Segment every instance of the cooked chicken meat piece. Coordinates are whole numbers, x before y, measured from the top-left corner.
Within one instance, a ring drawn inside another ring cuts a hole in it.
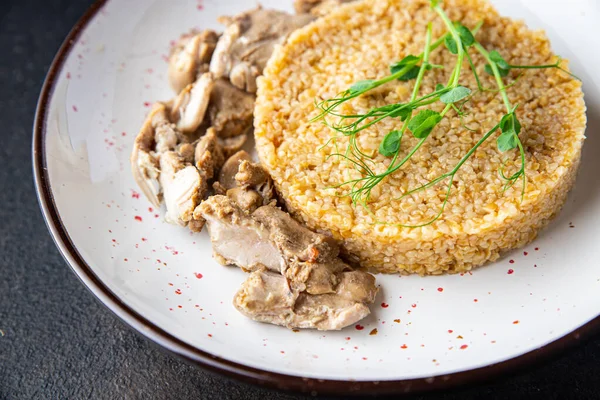
[[[252,94],[239,89],[234,86],[226,79],[218,79],[215,83],[210,96],[210,102],[208,108],[208,116],[210,121],[210,125],[215,129],[217,136],[224,138],[236,137],[244,134],[252,127],[255,96]]]
[[[370,314],[367,304],[374,302],[377,291],[374,277],[362,271],[344,272],[340,274],[342,283],[349,280],[360,281],[365,288],[356,296],[350,292],[343,292],[347,288],[340,283],[335,293],[319,295],[314,295],[294,290],[284,276],[271,272],[262,270],[252,273],[235,296],[233,305],[243,314],[257,321],[280,325],[290,328],[317,329],[322,330],[339,330],[356,323]],[[363,296],[361,292],[368,292],[369,296]]]
[[[217,44],[211,61],[210,70],[216,77],[228,77],[234,86],[251,93],[257,92],[256,78],[261,75],[265,66],[273,51],[275,45],[282,43],[288,34],[312,21],[313,17],[309,14],[301,15],[292,15],[281,11],[269,10],[259,7],[253,10],[243,13],[231,18],[221,18],[220,22],[224,23],[227,27]]]
[[[224,190],[223,195],[228,190],[238,187],[238,184],[235,178],[239,170],[239,166],[242,161],[246,161],[250,162],[251,158],[249,154],[245,151],[240,151],[227,159],[221,170],[219,175],[218,182]]]
[[[241,207],[247,212],[253,212],[258,208],[264,205],[272,203],[275,199],[273,182],[268,174],[259,164],[252,163],[249,154],[244,151],[240,151],[228,159],[221,170],[218,181],[213,186],[217,194],[226,195]]]
[[[222,140],[217,137],[213,129],[208,129],[204,136],[192,143],[194,135],[181,133],[168,118],[169,104],[157,103],[150,112],[135,142],[131,160],[134,177],[144,193],[155,206],[159,207],[164,199],[167,210],[165,221],[189,227],[194,231],[200,231],[205,223],[203,219],[193,219],[193,212],[207,194],[209,184],[224,163],[225,158],[221,144]]]
[[[247,271],[252,271],[265,268],[278,272],[284,271],[286,265],[285,261],[275,245],[269,239],[269,233],[266,228],[249,216],[226,196],[216,195],[201,203],[194,213],[194,219],[203,218],[207,221],[215,257],[222,265],[236,265]]]
[[[176,125],[178,130],[184,133],[192,133],[196,131],[203,122],[208,106],[214,83],[214,79],[211,73],[204,73],[197,81],[183,89],[173,103],[171,113],[171,119]]]
[[[336,259],[339,254],[339,247],[335,240],[327,236],[315,233],[306,228],[293,219],[289,214],[274,207],[262,207],[253,212],[253,217],[270,231],[270,238],[276,245],[282,254],[290,259],[295,258],[301,261],[316,263],[330,262]]]
[[[325,236],[314,233],[303,227],[284,212],[273,206],[264,206],[251,213],[242,209],[240,205],[229,197],[230,192],[238,188],[228,189],[228,196],[216,195],[203,202],[194,212],[207,220],[216,260],[226,265],[236,265],[246,271],[254,271],[253,275],[246,281],[234,300],[235,306],[244,314],[256,320],[295,328],[340,329],[365,317],[369,312],[367,304],[372,303],[377,292],[374,278],[365,272],[355,271],[337,257],[339,249],[333,241]]]
[[[219,37],[217,33],[211,30],[206,30],[201,32],[193,31],[189,34],[183,35],[172,51],[169,60],[169,65],[168,76],[171,86],[176,93],[180,93],[184,88],[193,83],[202,72],[208,72],[210,61]]]
[[[216,174],[221,168],[225,160],[222,147],[217,136],[216,135],[214,129],[210,128],[206,133],[199,141],[195,150],[195,164],[202,174],[205,179],[210,180],[214,178]]]
[[[342,4],[352,2],[357,0],[295,0],[294,5],[296,12],[299,14],[311,13],[311,14],[319,17],[325,15],[329,13]]]
[[[185,160],[175,152],[170,151],[163,154],[160,158],[160,183],[163,191],[167,212],[165,218],[167,222],[184,226],[192,219],[193,213],[202,198],[207,186],[197,169],[191,165],[186,166]]]
[[[165,152],[175,150],[179,139],[174,126],[167,118],[167,107],[162,103],[157,103],[152,108],[135,140],[133,150],[130,158],[133,175],[136,182],[144,194],[155,207],[159,207],[162,200],[162,195],[161,186],[159,181],[160,173],[160,167],[159,165],[160,155]]]

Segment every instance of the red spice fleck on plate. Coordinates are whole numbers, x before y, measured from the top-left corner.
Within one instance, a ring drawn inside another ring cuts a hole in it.
[[[181,289],[177,289],[176,291],[175,289],[175,293],[178,295],[181,295],[182,293]]]
[[[367,357],[362,357],[362,360],[367,360]]]
[[[441,287],[440,287],[436,290],[439,292],[443,292],[445,290]]]
[[[377,335],[378,331],[376,328],[372,330],[372,331],[368,334],[372,336]]]
[[[478,299],[474,299],[474,302],[478,302]]]
[[[208,334],[208,337],[212,338],[214,336],[212,334]]]
[[[135,190],[131,190],[131,197],[137,199],[141,198],[140,197],[140,193],[136,192]]]
[[[401,320],[399,319],[394,319],[394,322],[397,323],[401,323]]]
[[[528,252],[524,251],[523,255],[524,253],[524,256],[526,256],[528,255]]]
[[[153,208],[151,206],[150,208],[149,206],[148,211],[152,213],[153,212]]]
[[[516,324],[514,325],[519,324],[520,321],[519,320],[515,320],[514,322],[513,320],[513,324]]]
[[[536,246],[535,251],[539,251],[539,247],[537,247]]]
[[[168,283],[169,286],[174,286],[174,284],[172,283]]]
[[[461,348],[459,349],[464,350],[468,348],[468,345],[465,344],[459,347]]]
[[[66,79],[71,79],[71,73],[69,72],[67,72],[66,77]]]
[[[121,135],[121,136],[125,137],[127,135],[126,132],[122,132]]]
[[[182,306],[183,305],[178,305],[178,309],[179,307],[181,310]]]
[[[285,354],[285,351],[281,350],[280,352],[281,354]]]
[[[512,259],[508,261],[510,262],[508,263],[514,264],[515,262],[516,261]]]
[[[142,217],[140,216],[135,216],[134,219],[139,222],[142,222]]]
[[[143,103],[144,107],[150,107],[151,105],[151,103],[149,102],[145,102]]]
[[[364,328],[365,327],[359,324],[358,323],[355,327],[356,330],[363,330]]]
[[[346,337],[345,340],[347,341],[351,340],[351,337]]]
[[[403,345],[399,347],[402,349],[406,349],[409,347],[405,344],[404,343]]]
[[[78,112],[78,108],[74,105],[73,104],[72,108],[74,112]]]
[[[204,276],[200,273],[194,273],[195,277],[198,279],[202,279],[203,277]]]
[[[416,308],[417,306],[417,304],[412,304],[411,307]]]
[[[513,269],[509,269],[507,273],[510,275],[514,273],[514,270]]]
[[[384,308],[388,308],[389,306],[387,303],[383,302],[382,304],[381,302],[381,307]]]
[[[453,330],[448,330],[448,333],[451,334],[453,333]]]

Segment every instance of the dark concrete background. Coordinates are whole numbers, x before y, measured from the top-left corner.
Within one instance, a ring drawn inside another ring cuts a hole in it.
[[[72,26],[92,0],[0,0],[0,222],[0,399],[295,399],[300,397],[260,389],[231,381],[189,365],[151,344],[122,323],[96,300],[78,280],[60,256],[47,231],[40,213],[34,191],[30,158],[31,132],[35,107],[44,77],[56,51]],[[522,374],[504,378],[482,386],[415,398],[420,399],[600,399],[600,336],[560,357],[549,363],[530,368]]]

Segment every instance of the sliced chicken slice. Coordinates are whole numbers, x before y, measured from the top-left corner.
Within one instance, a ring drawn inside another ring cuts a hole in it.
[[[227,27],[217,44],[211,61],[210,70],[216,77],[229,78],[234,86],[251,93],[257,92],[256,79],[261,74],[276,45],[283,42],[289,33],[305,25],[315,18],[310,15],[293,15],[280,11],[264,9],[259,7],[253,10],[243,13],[231,18],[221,18],[220,22],[224,23]]]
[[[267,229],[248,215],[237,205],[226,196],[216,195],[201,203],[194,213],[194,219],[204,218],[207,222],[215,257],[222,265],[236,265],[246,271],[252,271],[264,268],[279,272],[285,269],[286,264],[284,259],[275,246],[269,239],[269,233]]]
[[[169,151],[161,156],[160,161],[160,171],[161,169],[160,182],[163,190],[165,203],[167,209],[165,220],[170,223],[186,226],[192,218],[194,210],[198,205],[206,191],[207,186],[196,167],[190,165],[186,165],[185,161],[180,155],[173,151]]]
[[[214,84],[214,79],[211,73],[205,73],[195,82],[187,86],[174,101],[171,112],[171,121],[175,122],[178,130],[184,133],[194,133],[203,123],[210,99],[210,97]]]
[[[335,293],[319,295],[314,295],[304,292],[300,293],[292,288],[285,276],[267,271],[261,270],[253,273],[234,297],[234,305],[241,313],[254,320],[293,328],[327,330],[340,330],[359,321],[369,315],[370,311],[367,305],[374,302],[377,291],[374,278],[370,275],[359,271],[341,273],[341,281],[353,280],[355,277],[346,277],[346,274],[357,274],[364,275],[363,281],[365,289],[371,296],[356,298],[350,293],[343,293],[343,286],[338,284],[338,289]]]
[[[227,79],[218,79],[215,83],[212,91],[208,108],[208,115],[211,125],[215,130],[218,137],[225,138],[236,137],[246,133],[252,127],[255,98],[253,94],[241,90],[234,86]]]
[[[183,35],[173,50],[169,59],[169,67],[168,76],[171,86],[176,93],[180,93],[185,88],[196,80],[200,71],[204,72],[208,72],[209,64],[217,42],[219,37],[217,33],[211,30],[205,30],[201,32],[193,31],[189,34]]]

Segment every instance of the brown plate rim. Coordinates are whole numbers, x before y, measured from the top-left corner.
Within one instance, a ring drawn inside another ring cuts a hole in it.
[[[125,304],[98,278],[76,249],[60,217],[53,196],[48,176],[45,143],[49,104],[58,78],[66,60],[83,31],[108,0],[96,0],[74,26],[60,48],[52,63],[44,83],[38,103],[33,130],[33,146],[32,153],[35,184],[40,207],[51,235],[63,257],[86,287],[112,312],[136,331],[160,346],[209,371],[242,381],[275,389],[306,393],[336,395],[412,394],[453,388],[470,384],[481,383],[500,376],[516,372],[559,353],[579,343],[600,331],[600,316],[561,338],[540,348],[509,360],[475,369],[444,375],[418,379],[385,381],[352,381],[317,379],[282,374],[261,370],[223,359],[185,343],[157,326]]]

